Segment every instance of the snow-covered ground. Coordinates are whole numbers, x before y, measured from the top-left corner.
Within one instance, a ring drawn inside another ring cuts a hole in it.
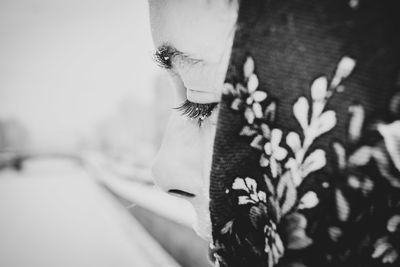
[[[126,210],[122,205],[118,202],[101,186],[92,178],[83,166],[69,160],[39,159],[27,160],[22,172],[7,170],[0,171],[0,266],[15,267],[33,266],[44,267],[64,266],[83,267],[119,266],[117,267],[132,266],[144,267],[151,266],[178,266],[174,260],[158,245]]]

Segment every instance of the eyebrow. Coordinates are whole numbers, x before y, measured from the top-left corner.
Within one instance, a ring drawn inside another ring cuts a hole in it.
[[[156,49],[154,55],[162,55],[165,57],[169,57],[171,61],[172,62],[175,57],[179,56],[182,61],[185,65],[192,66],[202,62],[204,62],[204,60],[199,59],[189,55],[179,50],[175,47],[170,44],[166,43],[164,43]]]

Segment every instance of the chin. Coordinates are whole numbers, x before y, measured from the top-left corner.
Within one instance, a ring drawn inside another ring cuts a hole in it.
[[[203,239],[209,242],[211,242],[212,238],[211,231],[211,223],[210,216],[208,208],[208,204],[205,209],[204,206],[200,209],[194,205],[194,206],[196,213],[196,219],[194,223],[193,228],[197,235],[201,237]]]
[[[201,237],[203,239],[209,242],[211,241],[211,224],[209,219],[207,220],[201,219],[197,219],[193,227],[197,235]]]

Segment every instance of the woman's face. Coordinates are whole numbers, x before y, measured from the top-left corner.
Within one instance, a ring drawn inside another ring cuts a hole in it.
[[[153,166],[153,174],[156,182],[160,188],[170,194],[185,198],[192,203],[196,211],[198,219],[195,228],[200,235],[208,239],[210,235],[208,202],[209,204],[208,192],[213,143],[215,133],[218,107],[209,104],[219,102],[233,42],[238,5],[236,1],[228,0],[149,0],[150,10],[150,19],[154,44],[157,50],[155,56],[158,62],[168,73],[172,80],[175,92],[175,107],[187,103],[179,110],[173,110],[160,150]],[[189,113],[184,116],[182,112]]]

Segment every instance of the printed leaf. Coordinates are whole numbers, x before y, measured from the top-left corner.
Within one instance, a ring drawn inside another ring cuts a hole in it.
[[[348,218],[350,213],[350,207],[348,202],[340,189],[337,189],[336,192],[336,204],[338,216],[339,220],[345,222],[343,221],[347,221]]]
[[[361,183],[360,179],[355,176],[351,175],[349,175],[347,183],[348,181],[349,186],[355,189],[357,189],[361,187]]]
[[[342,230],[338,227],[334,226],[328,228],[328,232],[330,237],[333,241],[337,242],[342,235],[343,234]]]
[[[304,131],[306,129],[308,128],[308,118],[309,105],[306,98],[304,97],[300,97],[293,106],[293,112],[295,117]]]
[[[366,195],[372,191],[374,187],[374,181],[368,178],[365,178],[365,180],[363,182],[361,186],[362,186],[361,189],[363,194]]]
[[[257,131],[256,130],[251,128],[250,126],[246,125],[242,128],[242,129],[239,135],[242,136],[253,136],[257,134]]]
[[[236,110],[236,111],[240,109],[240,107],[243,102],[240,98],[236,98],[232,101],[231,105],[231,109]]]
[[[277,130],[276,128],[271,131],[271,142],[273,145],[274,146],[278,146],[281,141],[283,133],[282,134],[282,130],[278,129]]]
[[[252,192],[256,192],[257,190],[257,183],[254,179],[247,177],[246,176],[245,181],[247,186],[250,190]]]
[[[254,114],[256,118],[262,118],[263,114],[262,112],[262,108],[260,104],[256,102],[254,103],[253,103],[252,107]]]
[[[295,204],[297,199],[297,191],[294,184],[289,171],[286,171],[280,178],[276,189],[277,195],[279,201],[280,203],[282,199],[284,200],[282,204],[281,205],[281,211],[282,215],[284,215],[288,213],[292,208]]]
[[[222,92],[224,93],[222,94],[229,95],[235,95],[236,93],[236,92],[232,84],[228,83],[225,83],[223,86]]]
[[[264,118],[269,122],[273,122],[275,121],[276,113],[276,103],[273,101],[267,106],[264,112]]]
[[[400,188],[400,178],[395,175],[391,175],[393,174],[389,171],[390,169],[390,163],[387,154],[379,148],[375,148],[371,150],[372,152],[372,156],[374,159],[377,165],[380,172],[384,178],[386,178],[393,187]]]
[[[389,232],[395,232],[399,230],[400,230],[400,215],[398,214],[394,215],[393,215],[389,220],[387,224],[387,228]]]
[[[253,124],[255,117],[255,116],[252,109],[248,108],[245,109],[245,113],[244,115],[246,119],[249,124]]]
[[[400,114],[400,92],[398,92],[392,97],[389,108],[391,113],[396,116],[399,116]]]
[[[241,205],[245,205],[250,203],[254,203],[256,202],[247,196],[239,196],[238,199],[238,204]]]
[[[332,146],[336,154],[337,165],[338,165],[339,170],[343,170],[345,169],[347,164],[346,161],[346,151],[342,144],[341,144],[338,142],[334,142]]]
[[[254,59],[253,61],[252,57],[247,57],[243,67],[243,71],[245,78],[249,78],[254,72],[255,66]]]
[[[247,97],[246,102],[247,105],[251,105],[254,101],[253,97],[252,96],[248,96],[250,97]]]
[[[262,191],[260,191],[257,193],[258,199],[258,200],[264,202],[265,204],[266,200],[266,193]]]
[[[365,113],[364,108],[360,105],[354,105],[348,108],[351,116],[349,122],[348,133],[350,141],[354,143],[358,141],[361,135],[363,125],[365,117]]]
[[[246,87],[239,83],[237,84],[236,85],[236,90],[240,95],[247,94],[248,94],[248,91]]]
[[[281,161],[285,159],[288,154],[287,150],[281,147],[278,146],[274,148],[273,154],[274,158],[278,160],[279,161]]]
[[[285,165],[286,168],[289,169],[291,174],[294,185],[297,187],[301,184],[303,176],[302,178],[302,176],[298,165],[296,160],[293,158],[289,158],[286,164]]]
[[[271,180],[268,176],[264,174],[263,176],[264,178],[265,183],[269,192],[271,195],[275,195],[275,188],[272,183]]]
[[[241,178],[237,178],[234,181],[233,185],[232,183],[232,189],[237,190],[243,190],[247,192],[248,193],[250,193],[249,189],[246,185],[243,179]]]
[[[251,74],[247,83],[247,87],[248,91],[250,94],[254,92],[258,88],[259,84],[259,82],[257,76],[255,74]]]
[[[260,127],[263,135],[265,138],[269,140],[271,136],[271,132],[270,128],[267,124],[263,123]]]
[[[260,163],[259,161],[260,166],[266,168],[264,167],[268,167],[269,163],[269,159],[264,156],[266,155],[262,154],[260,158]]]
[[[400,120],[398,120],[394,122],[386,125],[382,124],[378,125],[378,130],[383,137],[385,142],[385,146],[392,160],[398,171],[400,171]]]
[[[290,147],[293,152],[294,153],[298,152],[301,148],[301,143],[300,136],[295,132],[291,132],[287,135],[286,140],[286,142],[289,147]]]
[[[334,77],[333,77],[331,82],[330,87],[334,89],[338,89],[339,86],[343,79],[347,78],[351,73],[355,67],[355,63],[354,59],[347,57],[343,57],[339,63],[336,70]]]
[[[367,165],[371,158],[372,154],[372,148],[368,146],[363,146],[357,150],[350,156],[348,161],[350,166],[363,166]]]
[[[313,102],[312,107],[312,120],[314,120],[319,116],[320,116],[325,107],[325,103],[321,101],[316,101],[318,102]]]
[[[310,209],[315,207],[319,203],[319,199],[316,193],[312,191],[308,191],[300,200],[299,207],[299,209]]]
[[[322,101],[325,99],[328,87],[328,82],[326,77],[324,76],[323,76],[314,80],[314,81],[311,87],[311,96],[314,102],[315,101]]]
[[[322,168],[326,165],[326,156],[325,152],[321,149],[318,149],[314,151],[307,157],[302,165],[302,176],[303,178],[307,176],[312,172],[316,171]]]
[[[270,163],[271,173],[274,178],[276,178],[278,175],[280,168],[279,170],[279,165],[276,160],[272,157],[270,159]]]
[[[395,262],[398,258],[399,256],[397,251],[389,241],[387,236],[386,236],[377,240],[374,246],[375,249],[371,256],[373,258],[381,258],[382,263],[386,264],[386,263],[390,264]]]
[[[391,247],[390,243],[388,242],[388,238],[386,237],[384,237],[379,239],[375,242],[374,248],[375,246],[375,249],[372,255],[371,254],[372,258],[378,258],[382,256],[386,250],[390,249]]]
[[[315,122],[316,123],[312,123],[310,131],[313,131],[313,136],[317,137],[331,130],[336,124],[336,115],[334,111],[326,111],[320,115]]]
[[[263,150],[263,143],[264,137],[261,135],[257,135],[250,144],[250,146],[254,148],[259,150]]]
[[[272,153],[272,146],[271,142],[267,142],[266,144],[265,142],[264,148],[264,152],[268,155],[270,156]]]
[[[338,64],[337,70],[336,71],[335,76],[341,78],[339,79],[344,79],[348,77],[352,72],[356,64],[356,61],[352,58],[346,56],[342,58]]]
[[[313,240],[308,237],[305,230],[307,226],[307,221],[303,214],[297,213],[293,213],[286,216],[287,225],[287,229],[285,229],[288,234],[287,238],[287,248],[290,249],[297,250],[305,248],[309,246],[313,243]]]
[[[267,93],[263,91],[258,91],[260,90],[256,91],[255,91],[252,96],[254,100],[254,101],[259,102],[260,102],[264,101],[267,97]]]

